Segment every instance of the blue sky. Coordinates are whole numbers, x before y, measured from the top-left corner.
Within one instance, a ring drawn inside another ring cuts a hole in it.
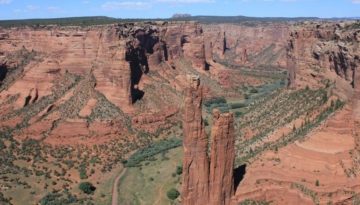
[[[262,17],[305,17],[360,17],[360,0],[133,0],[135,1],[127,0],[0,0],[0,19],[48,18],[78,16],[107,16],[121,18],[164,18],[172,16],[175,13],[188,13],[194,15],[218,15],[222,16],[231,15],[240,15]]]

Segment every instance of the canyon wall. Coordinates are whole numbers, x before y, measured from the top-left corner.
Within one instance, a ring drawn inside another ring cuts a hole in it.
[[[206,40],[205,44],[208,53],[212,52],[212,55],[208,54],[207,59],[209,58],[232,65],[251,67],[267,66],[286,67],[286,57],[285,53],[286,41],[289,35],[290,25],[286,23],[271,23],[267,24],[254,25],[218,24],[203,25]]]
[[[176,62],[186,60],[186,66],[191,71],[204,72],[207,64],[205,57],[204,36],[200,24],[193,22],[139,22],[85,27],[69,26],[65,27],[57,26],[41,26],[0,29],[0,110],[3,115],[0,118],[0,127],[14,127],[20,124],[27,128],[19,138],[46,138],[53,142],[66,143],[72,144],[71,136],[82,138],[82,142],[91,142],[86,137],[91,137],[97,142],[96,137],[110,139],[120,133],[124,136],[127,132],[125,128],[131,126],[137,129],[153,133],[162,128],[167,128],[174,123],[174,119],[179,110],[179,102],[181,98],[178,92],[184,89],[186,72],[177,66]],[[27,108],[27,117],[15,113]],[[145,97],[140,106],[134,103]]]
[[[290,86],[296,86],[297,83],[301,85],[305,81],[306,84],[313,85],[325,78],[334,78],[334,74],[347,82],[341,82],[341,83],[353,86],[354,83],[355,69],[358,65],[358,60],[360,55],[358,47],[360,39],[359,35],[360,31],[355,27],[353,27],[354,23],[321,23],[311,22],[294,26],[293,31],[291,32],[287,47],[287,63],[290,73],[289,80]],[[300,75],[302,79],[296,77],[296,75]]]
[[[210,204],[211,205],[226,205],[230,204],[230,200],[234,193],[234,183],[233,174],[235,154],[235,144],[234,123],[233,114],[229,113],[222,113],[218,110],[214,110],[213,117],[214,122],[212,127],[210,160],[208,154],[208,139],[205,133],[204,123],[202,117],[202,88],[200,84],[200,80],[198,76],[188,76],[189,87],[185,90],[185,102],[183,124],[183,130],[184,134],[183,147],[184,151],[183,168],[182,197],[181,201],[183,205]]]
[[[143,91],[138,88],[143,75],[147,74],[150,69],[155,69],[160,63],[184,57],[188,58],[196,69],[205,70],[205,53],[201,26],[194,22],[172,23],[160,22],[145,24],[123,24],[104,26],[96,26],[83,28],[79,27],[62,27],[50,26],[42,28],[26,28],[1,29],[2,36],[0,44],[0,64],[4,67],[17,66],[16,62],[9,62],[8,57],[11,53],[23,48],[29,51],[36,51],[41,58],[35,65],[26,66],[22,82],[18,82],[8,90],[8,93],[20,92],[25,97],[30,89],[37,88],[41,97],[50,94],[56,72],[68,72],[82,75],[89,72],[93,74],[97,82],[96,89],[103,93],[112,102],[126,111],[131,112],[131,104],[142,97]],[[18,102],[19,107],[24,103]],[[31,66],[37,68],[31,70]],[[28,86],[23,86],[24,82]]]

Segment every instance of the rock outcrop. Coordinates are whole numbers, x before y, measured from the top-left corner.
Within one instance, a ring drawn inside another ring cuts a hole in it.
[[[155,133],[160,130],[168,128],[178,121],[177,115],[181,94],[185,87],[186,70],[203,72],[206,66],[204,36],[201,24],[194,22],[157,22],[140,22],[81,27],[75,26],[30,26],[18,27],[10,29],[0,28],[0,97],[1,127],[5,126],[14,127],[21,122],[25,129],[17,138],[22,139],[26,137],[38,139],[46,135],[49,142],[72,144],[75,140],[80,143],[95,142],[105,142],[97,139],[112,140],[117,134],[126,135],[130,126],[141,131]],[[26,113],[26,118],[13,114],[20,109],[32,110]],[[115,120],[119,125],[108,123]],[[102,129],[89,129],[95,126]],[[184,64],[178,64],[181,60]]]
[[[167,57],[170,61],[173,60],[178,59],[181,57],[185,57],[191,61],[193,67],[201,71],[206,69],[205,49],[204,40],[204,36],[203,32],[202,27],[199,23],[191,22],[185,22],[179,26],[179,24],[169,23],[163,31],[164,34],[163,39],[166,43],[166,49]]]
[[[287,52],[286,56],[287,60],[286,63],[288,71],[288,86],[289,88],[293,88],[296,87],[295,81],[296,77],[296,60],[295,43],[293,39],[290,39],[286,48],[286,52]]]
[[[213,110],[213,124],[211,132],[211,137],[212,139],[211,144],[210,167],[210,172],[209,185],[210,189],[209,195],[210,197],[209,204],[216,205],[226,205],[230,204],[230,200],[234,193],[234,177],[233,173],[235,154],[235,147],[234,118],[232,113],[227,113],[221,114],[219,110]]]
[[[232,65],[252,67],[257,67],[263,65],[281,67],[286,67],[286,54],[285,49],[290,27],[290,24],[271,23],[267,24],[255,25],[238,24],[240,25],[230,24],[216,24],[204,25],[205,44],[207,48],[211,47],[211,50],[207,49],[207,59],[214,58],[215,61],[222,62]]]
[[[296,74],[300,74],[302,78],[310,82],[312,78],[316,78],[317,83],[321,81],[321,76],[326,75],[330,71],[342,78],[350,84],[353,84],[354,80],[355,69],[358,65],[358,60],[360,55],[360,51],[357,47],[360,41],[359,37],[360,29],[352,28],[353,22],[341,23],[343,24],[331,23],[318,24],[316,23],[308,23],[297,25],[291,33],[287,49],[288,53],[287,58],[288,66],[290,74],[289,80],[290,86],[295,86],[295,79]]]
[[[184,117],[183,123],[184,135],[184,139],[183,146],[184,150],[183,171],[182,196],[182,205],[208,204],[213,205],[226,205],[230,204],[230,200],[234,193],[233,171],[235,154],[234,145],[235,141],[234,132],[233,115],[229,113],[222,114],[217,110],[214,111],[214,123],[212,129],[212,136],[210,160],[208,154],[208,139],[205,133],[204,125],[202,117],[202,89],[198,76],[189,76],[189,86],[186,91]]]
[[[171,126],[170,124],[166,124],[167,121],[178,113],[178,109],[173,107],[171,108],[164,108],[162,111],[154,113],[143,113],[137,116],[132,118],[132,126],[147,132],[152,133],[156,132],[159,128],[166,128],[165,125]]]
[[[113,103],[128,113],[132,112],[131,104],[145,96],[142,87],[144,77],[150,70],[155,71],[163,61],[173,65],[172,61],[185,57],[192,63],[193,67],[199,70],[204,70],[206,66],[204,39],[201,25],[194,22],[151,22],[149,23],[129,23],[100,26],[84,27],[63,27],[51,26],[36,28],[28,27],[11,29],[5,34],[0,30],[2,41],[0,45],[1,56],[8,56],[21,48],[31,51],[36,51],[42,60],[33,65],[36,69],[29,68],[22,81],[17,82],[15,87],[23,89],[25,87],[29,89],[22,90],[11,88],[8,93],[20,92],[21,96],[25,98],[31,89],[37,88],[42,95],[50,94],[56,73],[68,72],[82,75],[92,70],[97,82],[96,89],[102,93]],[[23,103],[17,102],[18,108]],[[24,82],[27,86],[19,85]],[[0,65],[4,62],[0,59]],[[2,65],[1,72],[4,70]]]
[[[209,192],[209,161],[207,153],[208,147],[208,141],[205,130],[202,114],[202,88],[199,77],[195,76],[189,76],[189,86],[185,92],[185,104],[183,122],[183,130],[184,134],[183,147],[184,151],[183,168],[182,198],[182,204],[187,205],[208,204]]]

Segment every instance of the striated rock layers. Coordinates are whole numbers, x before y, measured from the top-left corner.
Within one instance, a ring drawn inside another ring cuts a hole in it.
[[[255,25],[237,24],[216,24],[204,25],[205,44],[207,61],[210,62],[213,60],[226,63],[226,64],[251,67],[260,67],[264,65],[271,66],[282,67],[286,67],[286,57],[285,53],[286,41],[288,37],[290,25],[286,23],[270,23],[268,24]]]
[[[204,123],[202,117],[202,88],[198,77],[193,76],[189,79],[190,85],[185,92],[185,106],[183,124],[184,137],[183,146],[184,151],[183,170],[182,197],[182,204],[186,205],[207,204],[209,196],[209,160],[207,155],[208,145],[208,140],[205,131]]]
[[[290,86],[296,86],[295,81],[302,81],[295,76],[300,74],[302,78],[307,81],[307,84],[316,82],[320,82],[323,76],[326,75],[329,77],[330,73],[334,73],[341,78],[348,82],[349,86],[354,84],[355,69],[358,65],[360,53],[358,46],[360,39],[360,30],[354,26],[352,22],[337,24],[339,23],[326,23],[320,24],[312,22],[297,25],[291,33],[287,48],[287,64],[290,72],[289,79]]]
[[[234,183],[233,172],[235,152],[234,118],[232,113],[227,113],[221,114],[219,110],[214,110],[213,115],[213,124],[211,132],[212,144],[211,142],[210,169],[210,179],[209,177],[210,193],[209,195],[210,199],[210,204],[219,205],[225,205],[230,204],[230,200],[234,193]]]
[[[206,65],[204,45],[204,36],[200,24],[193,22],[160,22],[140,22],[82,27],[74,26],[44,26],[4,28],[0,28],[0,128],[7,127],[13,128],[21,125],[21,130],[16,138],[21,139],[29,138],[38,139],[46,139],[46,142],[57,144],[94,143],[101,143],[115,139],[120,135],[125,138],[129,132],[130,127],[144,131],[154,133],[159,130],[168,128],[176,121],[181,94],[177,93],[184,89],[186,72],[178,62],[182,61],[191,71],[204,72]],[[140,98],[142,101],[134,105]],[[24,114],[19,114],[19,109]]]
[[[151,70],[156,70],[160,64],[166,62],[173,66],[172,61],[185,57],[192,63],[193,67],[199,70],[204,70],[206,66],[204,39],[202,28],[197,22],[179,22],[175,23],[161,22],[153,22],[149,23],[129,23],[100,26],[84,27],[64,27],[50,26],[35,28],[29,27],[9,29],[0,29],[0,83],[6,76],[6,71],[13,73],[8,58],[20,49],[37,52],[39,61],[26,66],[22,78],[13,84],[5,94],[20,93],[21,99],[15,104],[21,107],[30,89],[38,89],[40,98],[50,94],[56,74],[68,72],[83,75],[89,72],[93,74],[96,80],[96,90],[102,93],[113,103],[128,113],[132,112],[130,105],[139,99],[144,95],[141,85],[144,75]]]
[[[234,192],[233,168],[235,155],[234,146],[234,134],[233,115],[230,113],[221,114],[218,110],[214,110],[214,124],[212,128],[212,142],[210,160],[207,153],[208,149],[208,139],[205,133],[204,123],[202,117],[202,87],[198,76],[189,76],[189,86],[186,91],[184,117],[183,123],[184,135],[183,149],[184,148],[183,172],[182,195],[182,205],[208,204],[212,205],[225,205],[230,204],[230,200]]]

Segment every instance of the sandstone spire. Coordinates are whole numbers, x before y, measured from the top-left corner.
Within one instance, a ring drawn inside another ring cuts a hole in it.
[[[232,113],[227,113],[221,114],[219,110],[213,110],[213,124],[211,134],[212,141],[211,145],[210,166],[210,175],[209,182],[210,188],[209,193],[210,199],[209,204],[216,205],[226,205],[230,204],[230,200],[234,193],[234,186],[233,171],[235,154],[234,145],[235,147],[234,128],[234,122]]]
[[[234,193],[233,170],[235,153],[234,148],[234,122],[232,113],[225,113],[221,114],[219,110],[214,110],[214,123],[212,129],[211,161],[209,162],[208,153],[208,139],[206,136],[202,116],[202,88],[200,84],[199,76],[188,76],[189,85],[186,90],[185,99],[185,107],[183,124],[184,134],[183,148],[184,148],[183,172],[182,195],[182,205],[230,205],[230,200]]]
[[[288,44],[286,49],[287,51],[287,58],[288,76],[288,87],[291,88],[295,87],[296,71],[296,60],[295,55],[296,57],[295,51],[296,53],[295,46],[295,41],[296,40],[292,39],[288,41]]]
[[[202,88],[200,85],[200,81],[198,76],[188,76],[189,86],[186,90],[185,99],[185,109],[183,123],[184,136],[183,145],[184,150],[183,171],[182,196],[182,204],[187,205],[207,204],[209,190],[208,186],[209,174],[209,163],[207,153],[208,143],[204,128],[204,125],[202,117]]]

